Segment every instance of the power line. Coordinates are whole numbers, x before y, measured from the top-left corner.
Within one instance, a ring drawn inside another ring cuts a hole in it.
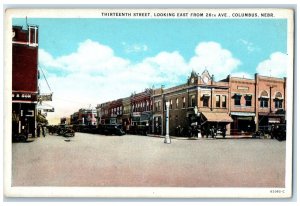
[[[40,70],[41,70],[45,80],[50,91],[52,92],[52,91],[47,80],[42,68],[39,66]]]

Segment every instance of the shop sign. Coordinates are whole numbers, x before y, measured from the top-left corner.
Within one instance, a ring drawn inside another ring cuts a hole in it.
[[[16,92],[12,93],[12,100],[23,100],[36,101],[37,95],[33,93],[27,93]]]
[[[52,101],[52,94],[44,94],[42,95],[38,95],[38,101]]]

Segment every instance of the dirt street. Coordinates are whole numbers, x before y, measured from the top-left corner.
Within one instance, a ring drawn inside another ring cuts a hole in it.
[[[49,135],[45,138],[41,137],[32,142],[24,143],[13,143],[12,152],[12,164],[13,186],[145,186],[150,187],[154,186],[207,187],[284,187],[285,169],[285,142],[268,139],[225,139],[209,140],[205,139],[195,140],[172,139],[172,144],[164,144],[164,139],[152,137],[127,135],[123,136],[108,136],[78,133],[67,143],[63,137]]]

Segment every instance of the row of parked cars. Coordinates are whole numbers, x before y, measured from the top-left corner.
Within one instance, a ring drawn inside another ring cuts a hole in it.
[[[123,129],[122,130],[122,125],[116,124],[103,124],[98,126],[94,125],[73,125],[73,129],[77,132],[81,132],[95,134],[112,135],[117,135],[122,136],[120,135],[125,135],[125,133]]]
[[[286,124],[276,124],[278,125],[273,125],[269,127],[265,128],[259,130],[254,133],[253,133],[252,137],[255,138],[262,138],[266,135],[270,137],[272,139],[277,139],[278,141],[282,141],[286,140]]]

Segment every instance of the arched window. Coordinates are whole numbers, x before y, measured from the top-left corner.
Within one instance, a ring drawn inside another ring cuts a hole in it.
[[[279,92],[277,92],[275,96],[274,102],[275,104],[275,108],[280,109],[284,106],[282,106],[283,104],[282,105],[283,101],[283,97],[281,93]]]
[[[265,91],[262,91],[261,96],[261,98],[268,98],[269,97],[267,91],[263,90]]]
[[[277,92],[275,96],[275,99],[282,99],[282,94],[279,92]]]
[[[267,108],[268,107],[269,97],[268,93],[266,91],[262,91],[260,97],[260,107],[263,108]]]

